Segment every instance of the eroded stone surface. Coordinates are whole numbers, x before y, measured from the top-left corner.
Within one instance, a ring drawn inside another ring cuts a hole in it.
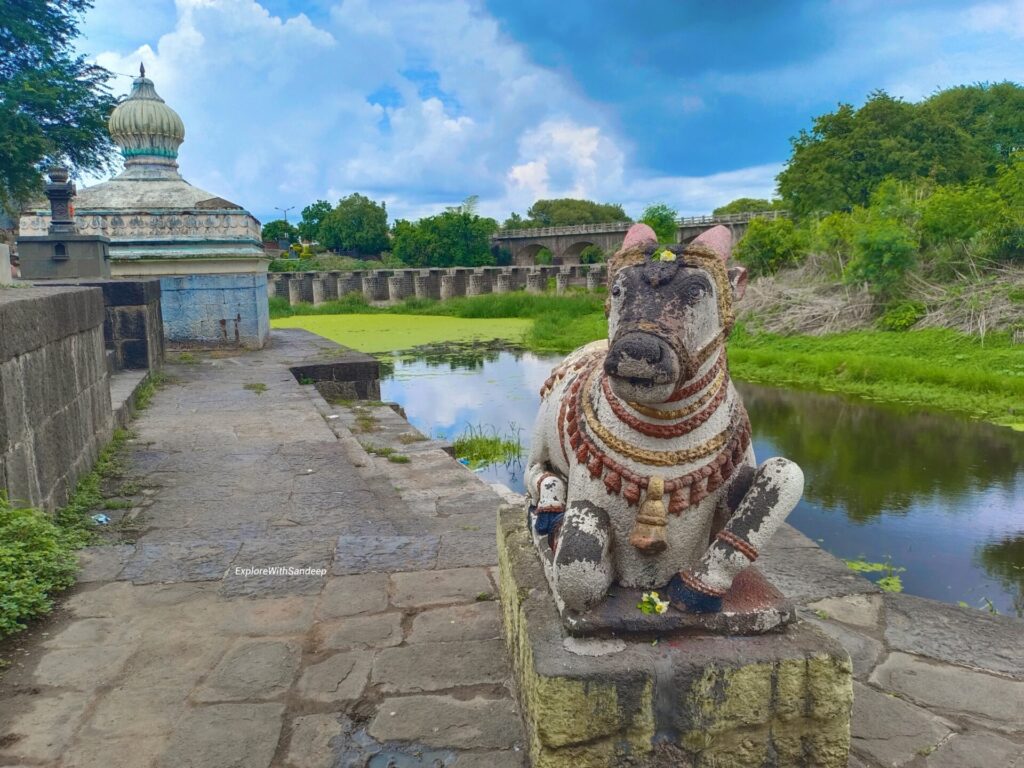
[[[271,703],[258,704],[239,703],[235,704],[216,704],[195,708],[182,720],[157,763],[158,768],[268,768],[274,755],[281,727],[281,719],[284,709],[284,705]]]
[[[403,641],[400,613],[392,613],[351,616],[319,624],[315,631],[315,641],[318,649],[339,649],[365,647],[380,648],[398,645]]]
[[[501,624],[497,601],[480,601],[468,604],[458,605],[422,611],[414,617],[410,634],[407,640],[409,643],[444,642],[497,639],[501,637]]]
[[[824,614],[824,618],[863,628],[873,628],[878,626],[882,605],[882,596],[875,594],[854,594],[840,597],[830,597],[808,604],[807,608],[812,611]]]
[[[298,666],[301,651],[298,644],[279,641],[246,641],[237,642],[207,678],[203,686],[195,695],[197,701],[219,701],[272,699],[285,693],[290,686]]]
[[[287,756],[285,761],[289,768],[331,768],[334,762],[334,755],[330,745],[330,741],[342,733],[343,727],[338,715],[307,715],[295,719],[292,725],[292,731]]]
[[[369,734],[380,741],[401,741],[421,743],[430,746],[466,749],[508,749],[514,745],[519,735],[517,727],[518,714],[511,700],[476,698],[461,700],[446,696],[411,696],[399,698],[385,698],[368,729]]]
[[[1000,673],[1024,681],[1024,644],[1021,640],[1021,626],[1018,620],[902,594],[885,595],[886,619],[885,640],[893,649],[952,663]]]
[[[853,714],[851,725],[852,746],[855,751],[885,766],[901,766],[918,756],[933,750],[953,731],[950,724],[930,712],[864,685],[855,682]]]
[[[48,695],[20,695],[4,700],[0,713],[0,758],[8,760],[22,760],[49,763],[54,761],[65,752],[73,733],[81,719],[88,697],[80,692],[67,691]]]
[[[400,607],[420,607],[430,605],[473,601],[478,596],[492,596],[493,588],[484,569],[480,568],[438,570],[427,573],[395,573],[391,578],[393,590],[392,603]]]
[[[855,676],[859,679],[866,678],[878,661],[884,650],[881,642],[875,638],[842,625],[805,615],[804,618],[830,636],[838,640],[850,655]]]
[[[1020,768],[1024,763],[1024,745],[1019,744],[989,733],[977,732],[952,735],[933,753],[928,755],[923,764],[928,768],[994,768],[998,766],[1009,768]]]
[[[440,643],[428,643],[385,649],[379,652],[373,664],[372,683],[380,685],[384,692],[403,692],[410,693],[436,691],[462,686],[503,683],[508,675],[503,644],[500,640]]]
[[[978,716],[994,722],[1001,729],[1018,730],[1024,722],[1024,682],[996,676],[896,652],[891,654],[872,674],[871,683],[934,710]]]
[[[339,652],[320,663],[307,667],[298,683],[297,692],[301,698],[331,704],[341,704],[357,700],[365,688],[370,670],[372,654],[364,651]]]
[[[384,611],[387,606],[388,575],[383,573],[371,573],[369,574],[329,578],[326,583],[322,592],[317,612],[318,618],[329,619],[366,613],[374,613]]]

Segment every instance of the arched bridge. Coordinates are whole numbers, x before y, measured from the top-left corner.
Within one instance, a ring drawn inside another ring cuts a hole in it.
[[[607,254],[615,251],[620,247],[632,222],[611,222],[602,224],[591,224],[557,227],[510,229],[500,230],[491,240],[495,246],[505,248],[511,252],[513,265],[535,265],[538,252],[545,248],[553,253],[553,264],[579,264],[581,251],[594,244]],[[676,243],[689,243],[704,231],[720,224],[729,227],[735,241],[745,233],[748,223],[755,218],[784,218],[790,215],[785,211],[768,211],[764,212],[737,213],[719,216],[702,216],[682,218],[677,223]]]

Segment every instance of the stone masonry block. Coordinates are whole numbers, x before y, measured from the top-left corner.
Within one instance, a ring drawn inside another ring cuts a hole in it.
[[[739,637],[686,634],[665,635],[653,645],[650,638],[571,638],[565,633],[518,507],[504,507],[499,514],[498,535],[500,586],[506,641],[513,664],[517,691],[530,742],[532,765],[545,768],[601,768],[627,764],[640,768],[669,765],[685,768],[846,768],[849,753],[852,674],[848,655],[837,643],[807,624],[794,624],[777,633]]]

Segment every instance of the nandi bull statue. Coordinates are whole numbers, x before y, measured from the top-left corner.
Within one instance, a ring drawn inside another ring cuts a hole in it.
[[[569,355],[544,384],[526,475],[530,504],[528,521],[557,600],[568,610],[581,614],[603,600],[613,580],[626,587],[667,590],[672,606],[685,612],[717,612],[735,577],[752,562],[797,503],[803,493],[803,474],[796,464],[780,457],[756,464],[746,411],[728,375],[725,342],[734,321],[733,305],[746,289],[746,270],[727,266],[733,240],[728,229],[718,225],[688,245],[660,248],[652,228],[636,223],[608,264],[608,340],[591,343]]]

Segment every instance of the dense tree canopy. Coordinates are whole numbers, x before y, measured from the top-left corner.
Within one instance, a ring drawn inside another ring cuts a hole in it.
[[[343,253],[357,255],[368,255],[381,253],[390,247],[386,209],[384,203],[378,203],[358,193],[354,193],[338,201],[338,205],[323,217],[318,231],[317,240],[325,247]]]
[[[631,221],[619,204],[604,204],[582,199],[563,198],[561,199],[538,200],[530,208],[524,218],[514,212],[504,223],[505,228],[525,228],[563,226],[620,221]]]
[[[82,14],[92,5],[90,0],[4,0],[0,5],[0,205],[12,211],[39,191],[44,167],[57,163],[66,163],[74,174],[84,170],[101,171],[110,168],[116,150],[106,130],[107,119],[116,102],[106,86],[110,73],[103,68],[87,63],[84,56],[74,54],[74,39],[79,36],[78,24]]]
[[[742,197],[732,201],[725,205],[714,209],[713,215],[718,216],[740,213],[769,211],[782,207],[780,200],[770,200],[759,198]]]
[[[298,231],[295,226],[283,220],[279,219],[263,224],[261,236],[263,241],[272,242],[277,242],[284,240],[290,243],[296,243],[298,240]]]
[[[672,243],[676,241],[678,212],[662,202],[647,206],[642,213],[640,221],[650,226],[654,231],[661,243]]]
[[[469,205],[448,209],[437,215],[421,219],[415,223],[403,220],[396,221],[393,230],[392,254],[409,266],[428,267],[480,266],[495,264],[495,258],[490,249],[490,237],[498,228],[495,220],[478,216]]]
[[[799,215],[851,210],[856,206],[866,206],[878,185],[888,177],[904,181],[925,180],[938,185],[965,184],[974,180],[993,178],[1016,150],[1024,147],[1024,88],[1009,82],[958,87],[943,91],[921,102],[909,103],[877,90],[859,110],[842,103],[835,112],[816,117],[810,130],[805,130],[792,140],[793,153],[778,178],[778,189],[788,209]]]
[[[304,241],[313,241],[319,238],[320,227],[324,219],[333,209],[328,201],[320,199],[302,209],[300,222],[297,228],[299,234]]]

